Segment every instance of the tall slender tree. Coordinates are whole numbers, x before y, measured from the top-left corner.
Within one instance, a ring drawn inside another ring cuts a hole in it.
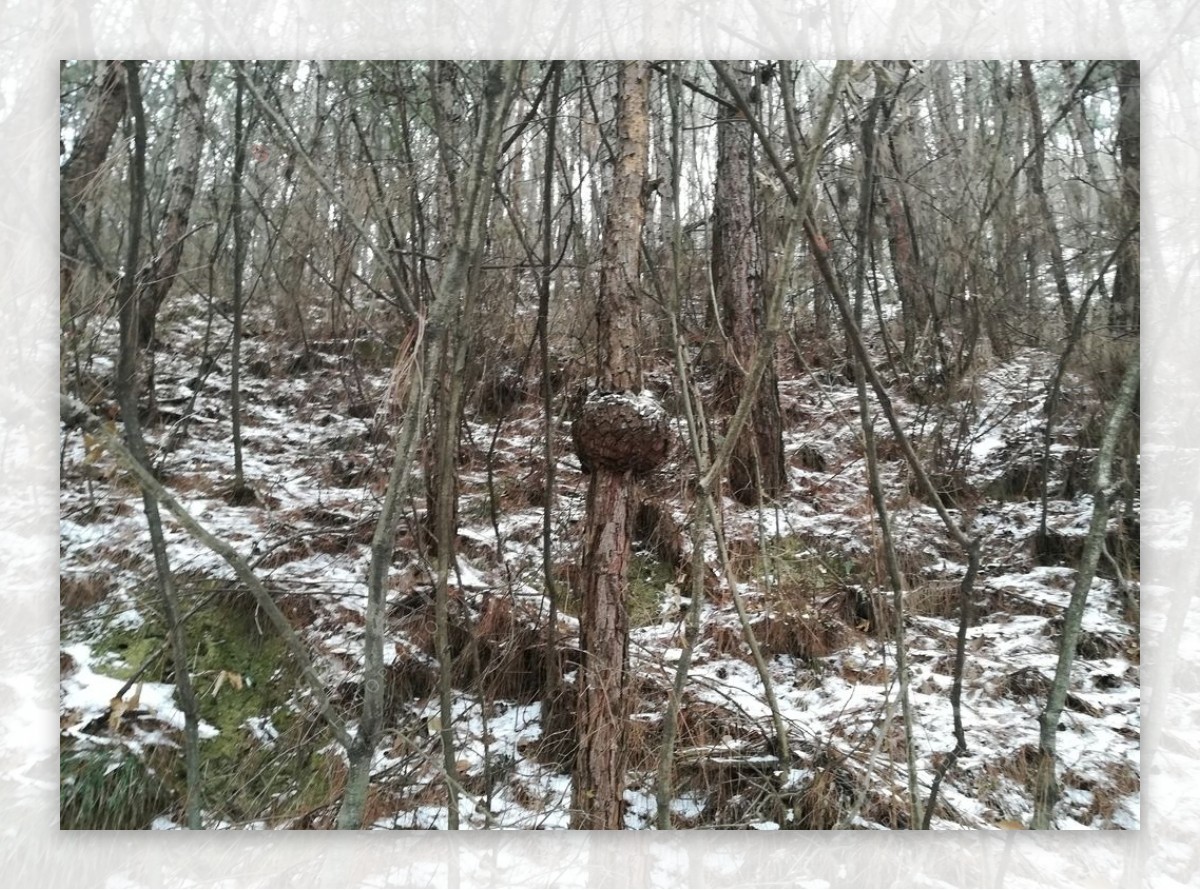
[[[144,177],[147,136],[139,80],[139,62],[125,62],[128,96],[134,132],[131,166],[129,229],[125,269],[118,295],[119,351],[115,388],[129,451],[140,466],[150,468],[149,453],[144,439],[138,406],[137,354],[139,341],[137,291],[134,274],[141,246],[141,221],[145,198]],[[198,705],[190,674],[189,653],[180,604],[170,563],[158,502],[149,491],[143,488],[143,507],[148,526],[159,591],[171,646],[178,702],[185,719],[184,744],[187,780],[186,817],[188,829],[202,828]]]
[[[573,772],[572,827],[580,829],[621,829],[623,824],[629,702],[627,580],[630,559],[635,483],[630,469],[593,462],[589,484],[582,568],[583,608],[580,622],[581,662],[577,677],[577,754]],[[648,93],[650,74],[648,62],[622,62],[617,75],[617,133],[615,167],[604,228],[597,316],[599,343],[599,388],[607,393],[639,392],[642,381],[637,352],[637,336],[641,237],[645,215],[643,192],[649,148]],[[596,435],[621,436],[621,431],[602,427]]]
[[[138,348],[144,351],[153,343],[159,311],[174,285],[181,263],[199,177],[200,164],[205,135],[206,103],[214,63],[202,60],[178,63],[176,74],[176,98],[181,114],[180,130],[175,145],[175,153],[167,183],[168,196],[165,214],[157,240],[157,252],[138,272],[136,300]],[[145,354],[145,395],[147,402],[147,416],[153,421],[157,414],[153,352]]]
[[[1125,60],[1115,63],[1118,92],[1117,150],[1119,167],[1119,228],[1134,228],[1138,223],[1140,203],[1140,64],[1138,60]],[[1140,240],[1134,236],[1122,246],[1117,265],[1112,296],[1111,326],[1116,333],[1124,333],[1138,330],[1140,309]]]

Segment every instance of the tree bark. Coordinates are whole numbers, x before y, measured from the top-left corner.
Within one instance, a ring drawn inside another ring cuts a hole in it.
[[[746,371],[762,331],[764,313],[762,252],[752,204],[752,132],[746,118],[740,111],[725,111],[717,124],[717,165],[714,202],[712,270],[714,286],[723,317],[724,329],[729,339],[721,388],[728,403],[735,403],[745,383]],[[757,391],[750,422],[739,436],[730,462],[728,476],[731,494],[741,503],[751,505],[778,497],[786,488],[787,479],[783,453],[782,424],[774,362],[769,362]]]
[[[200,161],[204,143],[205,107],[213,65],[207,61],[179,62],[176,90],[182,120],[178,142],[168,184],[168,202],[159,243],[159,251],[148,267],[140,273],[140,290],[137,307],[139,318],[139,347],[145,349],[153,340],[158,312],[172,287],[181,262],[193,202],[198,182]]]
[[[543,427],[542,455],[544,471],[542,534],[543,583],[549,606],[546,646],[543,715],[549,715],[560,695],[561,679],[561,658],[558,650],[557,627],[557,595],[553,563],[554,541],[553,520],[556,467],[554,444],[555,422],[553,415],[553,392],[549,335],[550,309],[553,270],[552,263],[554,177],[560,92],[564,62],[556,61],[551,63],[552,84],[547,112],[547,143],[542,174],[541,217],[541,267],[539,277],[537,328],[542,379],[541,384]]]
[[[1056,744],[1058,726],[1070,684],[1070,675],[1082,623],[1083,613],[1100,554],[1104,545],[1113,492],[1111,472],[1118,441],[1138,390],[1140,368],[1136,353],[1131,359],[1107,422],[1099,451],[1093,491],[1093,514],[1063,625],[1055,676],[1047,702],[1039,720],[1039,752],[1034,791],[1034,813],[1030,827],[1034,829],[1052,828],[1054,808],[1059,796]]]
[[[1136,59],[1116,63],[1119,103],[1117,141],[1120,176],[1119,197],[1119,229],[1135,227],[1139,219],[1140,199],[1140,63]],[[1122,247],[1116,270],[1112,296],[1111,329],[1117,334],[1135,332],[1140,329],[1140,241],[1135,236]]]
[[[627,594],[635,484],[630,473],[597,466],[590,475],[583,557],[583,609],[580,622],[582,656],[577,681],[577,754],[573,772],[572,827],[578,829],[619,829],[623,828],[627,724],[629,706]],[[609,391],[637,391],[642,385],[637,350],[641,237],[645,215],[642,190],[647,168],[649,136],[648,108],[649,64],[643,61],[621,63],[617,84],[617,155],[605,223],[597,313],[600,357],[599,388]]]
[[[158,501],[143,487],[143,503],[171,649],[178,703],[184,718],[184,750],[186,777],[185,817],[188,829],[202,829],[202,801],[199,750],[199,721],[197,700],[191,680],[186,634],[181,617],[182,613],[170,565]],[[130,454],[140,467],[149,469],[150,463],[138,411],[136,362],[138,335],[138,319],[135,302],[136,288],[132,273],[126,271],[118,296],[120,347],[115,388]],[[130,224],[127,243],[126,270],[136,269],[141,237],[141,219],[145,197],[144,183],[146,132],[138,74],[139,62],[125,62],[129,103],[134,120],[134,154],[130,166]]]
[[[120,123],[127,104],[126,78],[120,61],[105,62],[93,109],[60,175],[60,198],[63,208],[60,218],[60,299],[69,300],[83,239],[80,229],[71,222],[73,216],[80,225],[85,216],[88,193],[105,163],[113,137]]]
[[[1045,141],[1046,136],[1036,84],[1033,76],[1031,64],[1028,60],[1021,60],[1020,65],[1023,86],[1028,104],[1034,144],[1033,160],[1028,169],[1029,184],[1049,243],[1051,270],[1064,322],[1067,328],[1071,326],[1074,316],[1073,302],[1060,235],[1044,184]]]
[[[231,496],[236,502],[247,495],[244,471],[241,429],[241,344],[243,329],[244,299],[242,281],[245,265],[246,243],[243,206],[246,136],[244,125],[244,70],[237,66],[234,73],[235,89],[234,164],[232,177],[233,193],[231,212],[233,216],[233,269],[232,274],[233,324],[230,365],[230,411],[234,464],[234,477],[231,488]]]

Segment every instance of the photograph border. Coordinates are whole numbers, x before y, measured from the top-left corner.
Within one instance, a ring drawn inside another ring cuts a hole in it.
[[[1198,633],[1191,594],[1200,581],[1200,462],[1200,377],[1196,247],[1200,242],[1200,116],[1194,58],[1200,17],[1195,3],[1064,4],[949,2],[816,2],[684,0],[449,2],[364,0],[350,7],[328,0],[182,2],[168,8],[152,2],[10,0],[6,7],[0,81],[0,279],[5,321],[0,331],[0,566],[6,615],[0,640],[0,881],[15,886],[839,886],[1187,886],[1199,869],[1200,806]],[[58,59],[132,56],[140,58],[749,58],[1137,58],[1143,62],[1143,308],[1142,829],[1136,832],[1054,833],[995,832],[782,834],[685,832],[571,833],[359,833],[317,840],[280,832],[114,833],[58,832],[57,567],[59,427],[53,408],[58,377],[58,308],[52,228],[57,212],[53,141],[57,130]]]

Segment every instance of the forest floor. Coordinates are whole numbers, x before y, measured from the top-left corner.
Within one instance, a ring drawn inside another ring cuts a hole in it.
[[[777,502],[755,509],[724,502],[724,529],[754,632],[763,647],[794,755],[785,771],[774,751],[770,712],[715,551],[708,552],[700,636],[682,706],[671,823],[678,828],[909,828],[908,780],[894,658],[892,611],[866,479],[855,386],[836,368],[799,370],[791,359],[780,366],[790,491]],[[199,521],[249,559],[313,652],[334,702],[353,723],[360,691],[368,550],[392,454],[375,412],[388,385],[390,359],[373,341],[311,340],[306,351],[285,350],[268,334],[244,340],[242,430],[251,503],[230,503],[233,474],[227,320],[198,313],[164,322],[156,362],[161,423],[148,432],[159,476]],[[1092,508],[1086,489],[1098,398],[1081,378],[1068,377],[1066,411],[1051,451],[1050,546],[1036,553],[1044,401],[1055,357],[1030,349],[982,370],[951,393],[932,398],[915,383],[894,388],[897,410],[961,521],[984,539],[967,640],[962,715],[968,749],[942,783],[932,828],[1018,828],[1029,819],[1040,713],[1055,669],[1061,623]],[[543,578],[544,433],[534,382],[529,398],[473,397],[463,429],[457,570],[451,577],[456,741],[464,828],[566,828],[570,790],[568,713],[544,714],[550,610]],[[177,827],[181,821],[181,725],[139,490],[115,459],[90,437],[65,431],[61,475],[61,745],[63,827]],[[329,827],[345,776],[344,755],[314,714],[280,641],[225,563],[168,520],[169,556],[188,618],[189,653],[200,702],[207,827]],[[1136,504],[1115,528],[1091,593],[1058,740],[1063,796],[1056,814],[1061,829],[1137,829],[1140,809],[1139,635]],[[374,766],[368,818],[377,829],[446,827],[447,794],[441,783],[431,578],[423,483],[418,473],[397,544],[389,593],[387,734]],[[630,656],[636,703],[630,724],[626,827],[655,825],[655,771],[667,698],[681,653],[690,555],[688,473],[678,458],[644,482],[630,599]],[[876,417],[882,471],[905,580],[917,785],[926,799],[938,763],[955,746],[950,699],[963,555],[912,483],[891,430]],[[571,594],[588,483],[571,451],[564,391],[555,421],[556,486],[550,510],[555,572],[562,593],[554,629],[570,685],[578,631]],[[148,661],[137,700],[113,717],[112,700],[124,681]],[[672,379],[665,364],[647,382],[670,407]],[[108,381],[113,362],[98,354],[85,371]]]

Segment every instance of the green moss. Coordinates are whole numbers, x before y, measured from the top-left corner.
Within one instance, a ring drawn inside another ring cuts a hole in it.
[[[633,556],[630,568],[630,591],[628,601],[630,627],[638,627],[655,622],[660,616],[665,587],[673,581],[673,573],[670,566],[650,554],[640,553]]]
[[[235,823],[263,819],[315,806],[329,798],[335,761],[317,753],[331,742],[324,725],[296,716],[291,701],[303,684],[283,643],[266,619],[259,615],[250,594],[229,590],[228,581],[180,578],[179,593],[185,610],[204,603],[187,621],[188,660],[201,720],[219,730],[217,736],[200,741],[203,809],[212,816]],[[100,636],[94,651],[107,674],[126,679],[150,657],[152,663],[142,678],[149,682],[174,682],[174,661],[169,647],[163,647],[166,631],[160,618],[150,617],[138,629],[112,628]],[[162,786],[181,801],[186,777],[181,750],[162,749],[171,755],[160,770]],[[251,718],[268,718],[280,735],[267,746],[255,738],[246,723]],[[147,591],[141,595],[146,604],[154,604],[155,592]]]
[[[248,597],[221,597],[206,611],[195,616],[189,627],[189,646],[193,654],[201,718],[219,729],[219,735],[201,743],[206,808],[234,822],[262,818],[297,797],[304,803],[329,791],[328,769],[316,751],[329,742],[322,727],[297,718],[288,703],[302,683],[283,644],[265,620],[261,620]],[[246,723],[251,718],[269,718],[280,736],[269,746],[254,738]],[[222,671],[227,672],[226,680],[216,687]],[[232,679],[234,675],[242,680],[240,689]]]
[[[639,627],[655,622],[660,616],[665,587],[673,580],[673,574],[670,566],[650,554],[636,552],[631,558],[629,570],[629,591],[626,601],[630,627]],[[578,617],[581,611],[582,603],[579,591],[573,590],[570,585],[561,580],[555,585],[558,592],[558,608],[564,613]]]
[[[149,659],[157,657],[159,665],[152,665],[148,673],[143,675],[144,680],[158,681],[162,673],[161,664],[166,653],[162,648],[162,631],[156,626],[143,626],[136,628],[120,628],[111,630],[103,635],[94,649],[94,653],[104,673],[121,680],[126,680]]]
[[[819,548],[812,543],[792,536],[767,540],[764,559],[755,568],[756,573],[762,570],[763,564],[773,577],[775,589],[782,594],[819,594],[833,591],[862,572],[863,568],[859,561],[838,551]]]

